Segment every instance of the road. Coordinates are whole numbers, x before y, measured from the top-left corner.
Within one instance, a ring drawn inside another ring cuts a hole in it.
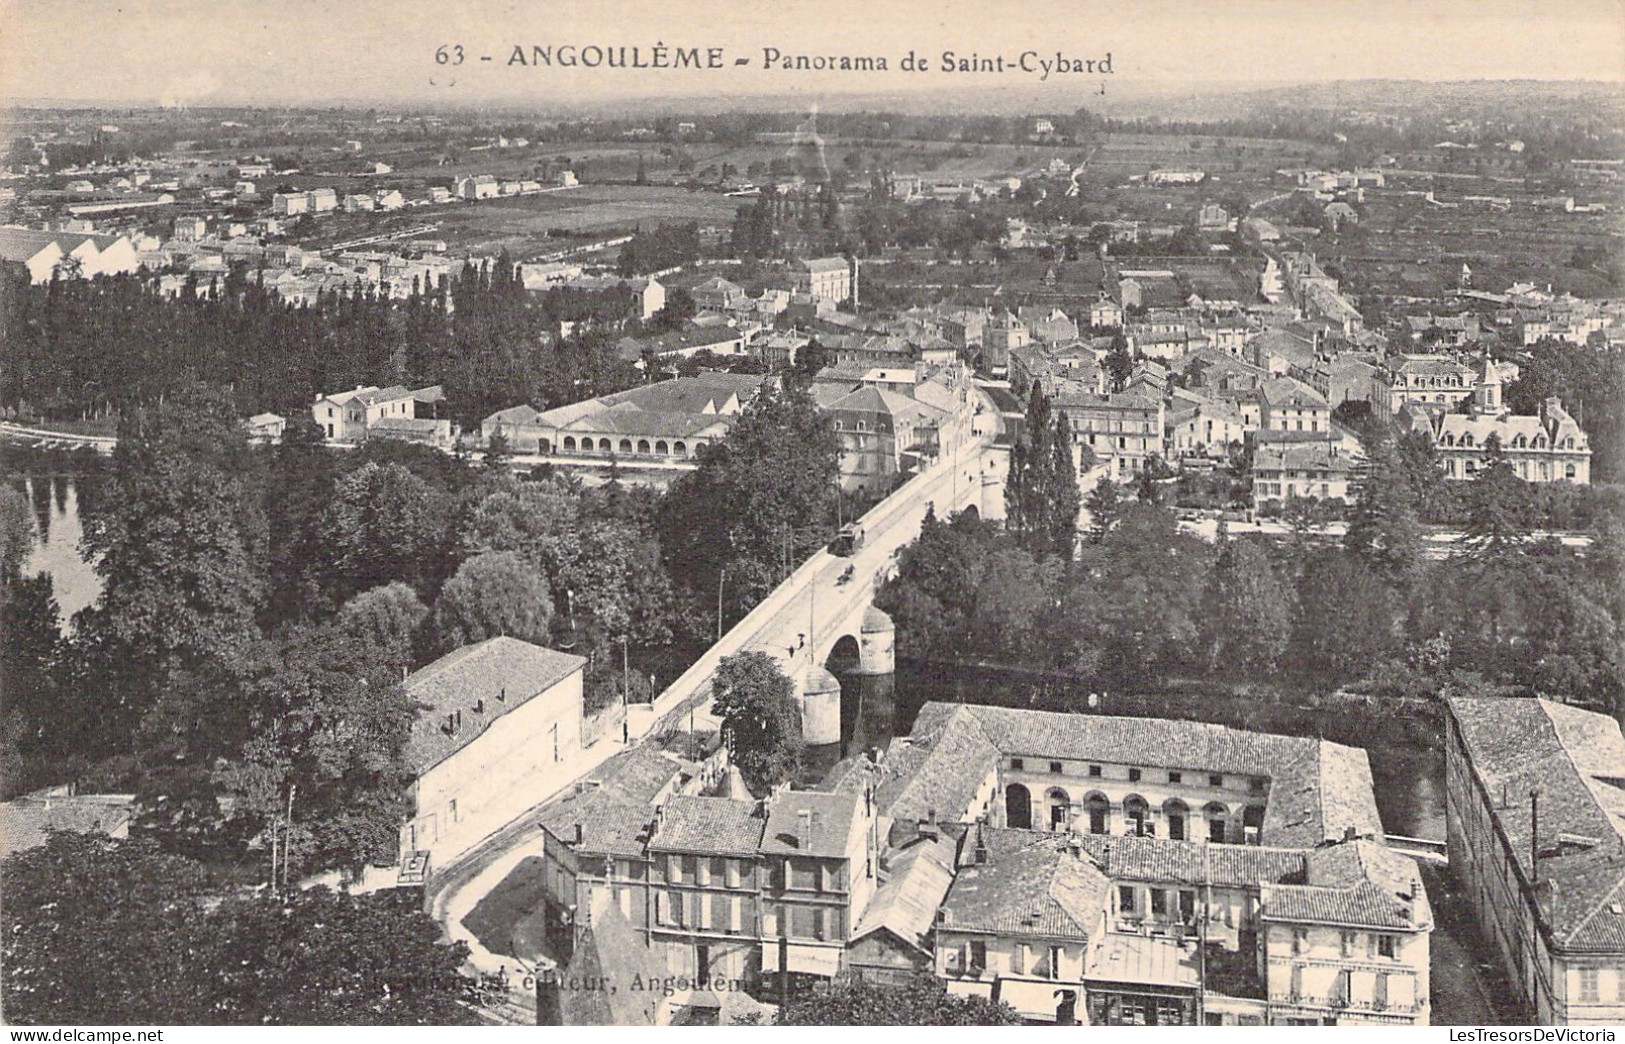
[[[1460,531],[1437,530],[1424,532],[1423,554],[1435,558],[1443,558],[1467,552],[1466,534]],[[1267,521],[1230,521],[1227,528],[1231,534],[1258,533],[1274,536],[1284,536],[1292,534],[1292,528],[1281,522]],[[1566,547],[1588,547],[1592,542],[1591,536],[1582,532],[1537,530],[1530,533],[1530,540],[1537,541],[1554,538]],[[1218,520],[1214,518],[1203,518],[1199,520],[1180,521],[1179,528],[1213,543],[1217,538]],[[1308,535],[1312,538],[1330,538],[1341,539],[1347,532],[1347,523],[1333,522],[1314,528]]]

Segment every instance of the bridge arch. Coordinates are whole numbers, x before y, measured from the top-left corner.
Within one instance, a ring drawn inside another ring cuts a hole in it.
[[[844,634],[834,641],[825,659],[826,667],[833,671],[857,671],[861,663],[861,650],[859,640],[851,634]]]

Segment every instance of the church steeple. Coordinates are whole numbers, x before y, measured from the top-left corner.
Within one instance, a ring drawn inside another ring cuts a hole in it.
[[[1503,412],[1502,393],[1502,383],[1498,367],[1486,352],[1481,361],[1476,378],[1476,384],[1474,394],[1475,404],[1479,412],[1487,415],[1496,416]]]

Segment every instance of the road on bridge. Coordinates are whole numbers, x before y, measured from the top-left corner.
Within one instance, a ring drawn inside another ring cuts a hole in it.
[[[893,572],[897,553],[917,537],[927,510],[934,507],[939,516],[971,506],[981,507],[983,474],[996,475],[1001,491],[1007,465],[1004,451],[985,436],[964,445],[899,488],[859,520],[865,531],[864,547],[850,558],[822,550],[812,556],[659,696],[651,707],[633,708],[628,720],[633,735],[644,735],[665,724],[685,727],[691,713],[696,726],[717,726],[709,712],[712,675],[723,658],[747,650],[769,651],[783,658],[794,648],[794,666],[812,662],[822,665],[836,642],[847,633],[858,639],[858,619],[870,603],[875,586]],[[850,565],[853,576],[843,583],[840,579]]]

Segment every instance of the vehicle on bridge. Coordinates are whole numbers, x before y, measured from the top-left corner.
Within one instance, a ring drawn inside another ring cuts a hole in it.
[[[837,556],[850,557],[858,552],[863,547],[865,534],[862,526],[856,523],[849,523],[841,527],[835,538],[829,546],[829,550]]]

